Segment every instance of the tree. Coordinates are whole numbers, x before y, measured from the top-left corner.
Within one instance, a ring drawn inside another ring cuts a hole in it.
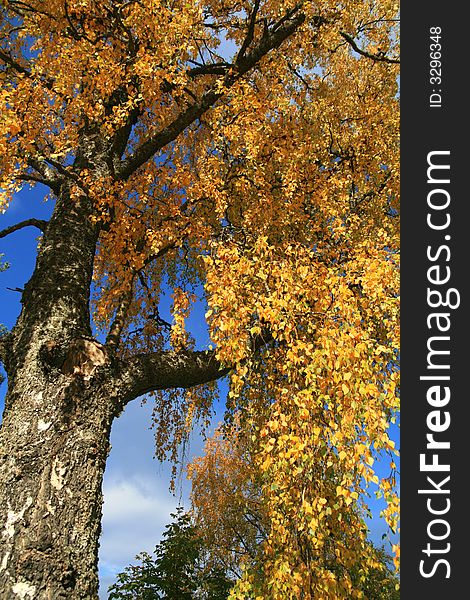
[[[0,598],[96,598],[102,483],[112,422],[133,398],[154,392],[158,456],[173,455],[194,419],[208,416],[214,391],[210,383],[231,372],[230,409],[248,407],[246,424],[257,441],[264,477],[271,480],[273,538],[285,557],[291,542],[284,526],[297,515],[301,490],[287,483],[298,476],[319,478],[318,456],[327,453],[338,481],[332,503],[354,508],[362,479],[372,479],[373,452],[392,447],[386,430],[397,407],[395,363],[398,343],[398,194],[397,3],[387,0],[353,3],[272,0],[243,2],[119,0],[2,0],[0,30],[0,187],[4,209],[25,184],[47,186],[54,209],[49,222],[31,218],[1,232],[2,237],[30,225],[42,231],[35,269],[22,294],[22,311],[12,331],[0,339],[0,356],[9,380],[1,431],[0,520],[4,523],[0,564]],[[206,317],[214,348],[197,349],[184,325],[198,293],[208,305]],[[172,323],[160,316],[160,296],[169,286],[172,290]],[[395,500],[387,488],[391,507],[386,516],[393,526]],[[316,511],[311,498],[301,510]]]
[[[390,600],[399,597],[397,575],[390,566],[390,558],[383,549],[376,548],[366,537],[367,525],[360,506],[338,503],[336,489],[338,481],[335,471],[326,469],[322,459],[317,457],[318,468],[323,470],[323,476],[309,479],[298,472],[295,480],[286,473],[283,479],[294,489],[293,496],[300,490],[304,499],[296,505],[299,514],[280,521],[273,520],[276,506],[268,492],[273,490],[282,495],[281,485],[265,478],[256,458],[256,445],[240,426],[238,417],[233,424],[224,424],[206,443],[203,456],[193,459],[188,468],[192,486],[192,507],[195,525],[200,533],[201,542],[208,552],[213,564],[222,565],[235,581],[229,599],[256,598],[369,598],[375,600]],[[279,530],[280,526],[289,543],[279,544]]]
[[[205,549],[197,529],[191,522],[190,516],[179,508],[177,513],[171,515],[174,521],[166,527],[162,540],[155,548],[155,558],[144,552],[137,557],[141,561],[142,565],[126,567],[125,571],[117,575],[117,582],[109,588],[109,600],[131,599],[191,600],[198,598],[208,600],[226,600],[232,583],[225,575],[221,567],[208,566],[204,561]]]
[[[353,578],[355,578],[360,588],[364,593],[365,598],[381,600],[400,600],[399,581],[390,556],[383,548],[373,548],[373,553],[375,554],[377,563],[376,566],[367,573],[367,577],[364,576],[360,569],[353,573]]]
[[[251,454],[249,441],[243,432],[231,430],[229,434],[225,426],[216,430],[213,436],[206,440],[203,456],[194,458],[188,466],[188,476],[191,482],[191,501],[195,524],[199,530],[204,546],[208,548],[213,561],[217,564],[222,564],[226,572],[235,580],[240,579],[244,569],[248,568],[262,577],[263,545],[266,541],[269,529],[269,520],[262,493],[262,482]]]
[[[191,600],[196,598],[210,600],[226,600],[239,574],[235,574],[238,562],[231,559],[243,547],[244,558],[253,560],[262,560],[262,552],[250,544],[250,528],[260,533],[259,523],[250,507],[250,498],[243,503],[225,501],[225,507],[221,506],[220,498],[241,491],[234,481],[244,478],[243,474],[238,472],[236,477],[227,477],[224,467],[217,474],[232,484],[229,488],[217,487],[218,494],[215,506],[208,510],[207,501],[209,497],[202,499],[196,495],[197,522],[179,506],[177,513],[172,514],[173,522],[167,526],[160,542],[154,550],[155,557],[144,552],[138,555],[139,565],[130,565],[117,575],[117,582],[109,588],[109,600],[157,600]],[[383,548],[375,548],[370,543],[370,549],[376,561],[373,568],[365,569],[358,562],[349,574],[357,587],[368,598],[375,600],[399,600],[399,588],[397,576],[389,565],[390,558]],[[204,460],[213,462],[215,446],[211,445],[210,451]],[[222,530],[231,532],[232,543],[227,546],[227,536]],[[233,515],[238,512],[238,528],[234,527]],[[195,494],[203,491],[200,481]],[[222,508],[228,508],[228,512],[217,512]],[[196,477],[202,477],[199,469]],[[227,571],[231,573],[231,578],[227,577]],[[209,516],[210,522],[203,522]],[[227,443],[226,454],[230,451]]]

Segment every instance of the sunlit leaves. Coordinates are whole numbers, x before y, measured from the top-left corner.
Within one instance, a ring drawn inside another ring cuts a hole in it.
[[[374,560],[366,539],[364,490],[379,491],[388,503],[383,516],[396,531],[395,465],[387,478],[379,478],[374,469],[379,456],[395,454],[389,431],[398,408],[399,280],[397,3],[386,0],[359,2],[267,0],[261,2],[153,1],[31,0],[26,11],[15,2],[4,2],[0,32],[0,156],[2,207],[23,182],[70,185],[72,202],[84,194],[93,201],[91,219],[101,231],[94,266],[92,305],[95,325],[102,333],[115,332],[115,352],[125,355],[172,348],[179,352],[194,346],[188,323],[197,300],[205,301],[208,332],[220,363],[231,368],[226,427],[235,421],[250,458],[226,456],[216,442],[207,450],[221,466],[216,475],[207,472],[207,487],[216,490],[223,474],[232,479],[240,461],[249,465],[239,486],[256,479],[264,526],[262,577],[246,569],[236,590],[237,597],[310,598],[360,598],[352,573],[359,559],[366,569]],[[195,420],[208,423],[215,390],[207,386],[188,391],[168,390],[155,395],[156,454],[176,461]],[[274,37],[288,22],[293,27],[281,42]]]

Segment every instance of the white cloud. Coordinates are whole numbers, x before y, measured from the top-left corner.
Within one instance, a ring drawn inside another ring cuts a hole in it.
[[[108,460],[103,485],[103,494],[104,500],[99,559],[100,583],[100,598],[107,599],[107,588],[115,579],[115,575],[123,570],[128,564],[135,563],[135,556],[142,551],[152,552],[158,542],[165,527],[170,521],[170,513],[175,511],[179,499],[173,496],[169,490],[169,468],[156,462],[153,458],[153,432],[149,429],[151,409],[148,405],[141,406],[138,401],[130,404],[114,425],[111,438],[112,450]]]
[[[105,486],[103,491],[105,500],[103,509],[102,532],[100,547],[100,561],[101,597],[106,598],[106,590],[110,583],[114,581],[115,575],[131,563],[135,564],[135,556],[142,551],[152,552],[161,537],[164,527],[171,521],[170,514],[175,510],[177,503],[176,499],[170,495],[165,486],[159,485],[156,480],[143,481],[138,479],[134,481],[123,481]]]
[[[119,567],[126,564],[142,550],[152,551],[159,540],[165,526],[170,520],[170,514],[176,507],[177,501],[163,489],[157,490],[155,484],[151,485],[131,482],[124,482],[104,488],[104,505],[102,526],[103,530],[100,548],[100,556],[105,565]]]
[[[103,493],[104,499],[99,561],[100,585],[100,599],[106,599],[108,586],[115,581],[116,574],[123,571],[128,564],[135,564],[135,556],[142,551],[152,552],[159,541],[166,525],[170,523],[170,513],[174,512],[179,503],[189,508],[189,496],[190,486],[183,473],[176,497],[170,493],[169,488],[171,467],[167,464],[162,464],[154,459],[154,432],[150,429],[152,408],[152,402],[143,405],[137,400],[128,405],[123,413],[113,425],[111,440],[112,449],[107,462],[103,485]],[[191,437],[191,443],[187,449],[189,456],[202,453],[203,444],[200,436],[195,433]]]

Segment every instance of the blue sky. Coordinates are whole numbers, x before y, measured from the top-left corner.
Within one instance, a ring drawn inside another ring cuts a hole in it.
[[[135,555],[143,550],[151,552],[159,540],[166,524],[170,522],[170,513],[174,512],[179,503],[189,507],[189,484],[183,477],[175,498],[169,491],[170,467],[153,459],[154,449],[153,432],[150,428],[152,404],[144,404],[138,399],[130,403],[113,426],[111,441],[112,448],[108,461],[103,484],[104,503],[103,512],[103,528],[100,547],[100,598],[107,598],[106,589],[113,582],[117,573],[134,560]],[[0,240],[0,251],[11,265],[8,270],[0,274],[0,322],[9,328],[13,326],[21,309],[21,294],[7,289],[24,286],[33,271],[39,230],[29,227],[18,231]],[[45,188],[38,186],[32,190],[26,189],[17,195],[6,213],[0,216],[0,230],[28,218],[48,219],[53,209],[52,202],[44,202]],[[386,526],[377,517],[383,503],[372,501],[374,518],[369,524],[373,541],[379,545]],[[196,433],[192,437],[189,449],[189,456],[202,454],[202,438]],[[201,325],[201,310],[195,312],[192,329],[199,339],[207,337]],[[388,468],[389,459],[385,459],[379,467],[379,475],[385,474]],[[0,410],[3,411],[3,400],[6,389],[6,382],[0,387]],[[222,402],[213,420],[214,426],[222,419]],[[393,438],[398,441],[398,429],[394,427]],[[227,386],[221,385],[222,394]]]

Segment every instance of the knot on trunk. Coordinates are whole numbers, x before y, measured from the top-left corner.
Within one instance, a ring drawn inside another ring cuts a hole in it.
[[[85,380],[90,380],[93,376],[97,368],[105,365],[110,362],[104,345],[91,338],[76,338],[68,343],[52,340],[45,343],[41,349],[41,358],[44,364],[60,370],[62,374],[70,376],[78,376]]]
[[[100,343],[95,340],[83,338],[79,338],[72,341],[68,347],[66,356],[61,368],[61,372],[66,375],[79,375],[85,380],[90,380],[95,371],[98,367],[103,366],[109,362],[105,347]]]

